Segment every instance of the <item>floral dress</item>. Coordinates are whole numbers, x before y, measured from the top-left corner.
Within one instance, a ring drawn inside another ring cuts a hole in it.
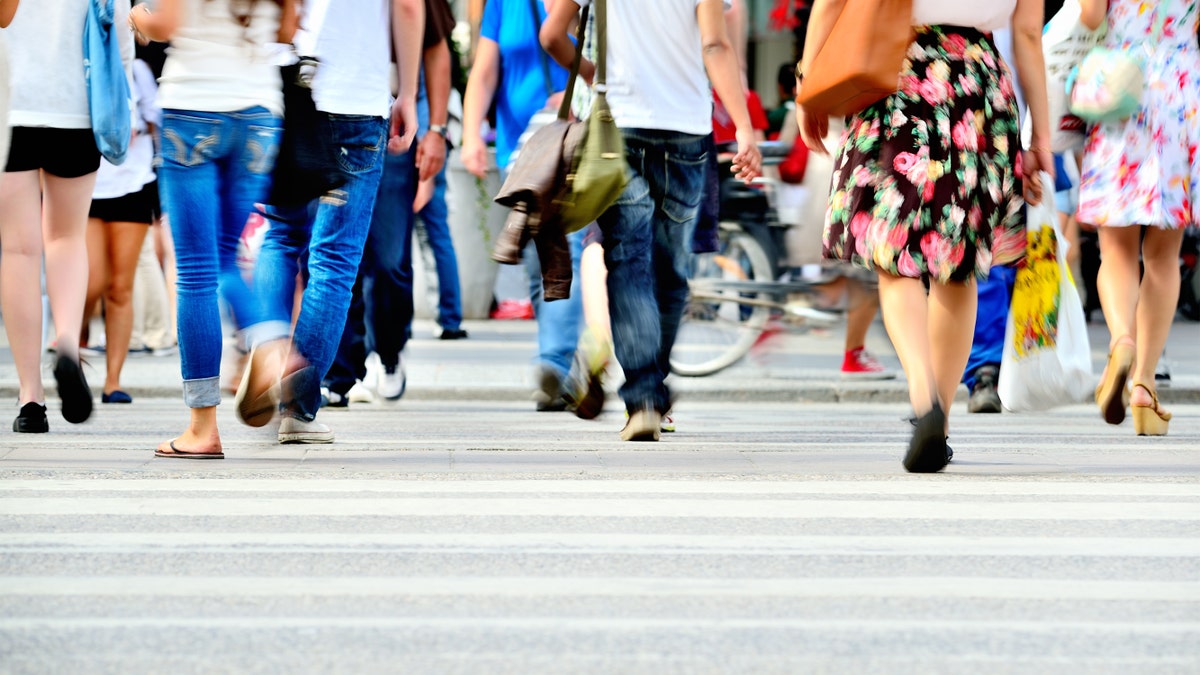
[[[1020,140],[1015,95],[1011,79],[990,35],[968,27],[919,26],[901,73],[901,90],[852,117],[837,154],[824,236],[823,256],[893,275],[950,283],[986,278],[992,265],[1015,262],[1025,254],[1023,203],[1020,194]]]
[[[1197,43],[1197,25],[1200,20],[1200,0],[1110,0],[1107,17],[1108,32],[1103,43],[1110,48],[1129,47],[1142,51],[1149,42],[1154,45],[1145,62],[1146,86],[1140,111],[1127,121],[1097,125],[1091,130],[1083,159],[1078,220],[1100,226],[1151,225],[1173,229],[1200,223],[1200,47]],[[1161,35],[1154,41],[1153,30],[1160,17],[1164,20]]]

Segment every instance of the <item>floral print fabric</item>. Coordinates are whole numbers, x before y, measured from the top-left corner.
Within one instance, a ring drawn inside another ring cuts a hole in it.
[[[1145,87],[1140,111],[1127,121],[1096,125],[1089,134],[1082,167],[1078,220],[1100,226],[1152,225],[1174,229],[1200,223],[1200,48],[1197,44],[1197,24],[1200,20],[1197,0],[1110,0],[1107,17],[1108,32],[1104,41],[1106,47],[1144,50],[1149,42],[1154,44],[1145,64]],[[1164,20],[1161,36],[1153,41],[1154,26],[1161,16]]]
[[[824,238],[824,256],[901,277],[928,278],[941,284],[986,278],[992,265],[1016,262],[1025,254],[1024,203],[1020,196],[1020,139],[1014,90],[1008,72],[990,37],[973,29],[943,26],[919,26],[901,73],[901,90],[851,118],[836,159]]]

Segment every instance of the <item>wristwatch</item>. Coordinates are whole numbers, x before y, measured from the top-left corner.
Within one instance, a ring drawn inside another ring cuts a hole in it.
[[[448,135],[448,130],[446,125],[438,124],[429,124],[428,131],[442,136],[445,141],[448,150],[453,149],[453,144]]]

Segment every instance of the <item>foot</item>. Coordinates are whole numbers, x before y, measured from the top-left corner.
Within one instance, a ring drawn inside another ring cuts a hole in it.
[[[847,380],[887,380],[896,378],[896,373],[886,368],[872,355],[863,346],[855,349],[846,351],[841,369],[841,378]]]
[[[1112,344],[1107,364],[1095,392],[1095,399],[1103,417],[1108,424],[1117,425],[1123,422],[1127,413],[1126,408],[1129,404],[1128,379],[1134,362],[1135,346],[1131,336],[1124,336],[1119,338]]]
[[[45,405],[37,402],[30,402],[23,405],[13,423],[13,431],[19,433],[47,433],[49,429]]]
[[[567,402],[563,396],[562,387],[562,377],[553,366],[543,363],[538,366],[535,375],[536,388],[532,396],[536,404],[536,410],[540,412],[551,412],[562,411],[567,408]]]
[[[1133,414],[1135,433],[1140,436],[1163,436],[1167,434],[1169,422],[1172,418],[1172,414],[1160,405],[1156,392],[1145,383],[1137,383],[1133,386],[1130,398]]]
[[[328,426],[314,420],[308,421],[284,413],[281,419],[278,435],[278,442],[282,444],[326,444],[334,442],[334,434]]]
[[[264,343],[254,348],[250,354],[235,397],[235,410],[239,420],[251,427],[260,427],[266,425],[273,417],[278,407],[280,394],[279,383],[288,342],[282,338]]]
[[[378,383],[377,390],[378,394],[385,399],[393,401],[401,398],[406,390],[406,375],[402,358],[398,355],[396,364],[391,366],[384,366],[383,371]]]
[[[110,392],[106,392],[102,393],[102,403],[109,404],[127,404],[132,403],[132,397],[127,393],[119,389],[115,389]]]
[[[934,473],[942,470],[949,461],[946,443],[946,417],[940,405],[936,402],[930,411],[917,418],[907,452],[903,460],[903,464],[906,470],[913,473]]]
[[[459,328],[449,328],[447,329],[442,329],[437,337],[441,340],[459,340],[468,338],[468,334],[466,330]]]
[[[320,408],[347,408],[349,401],[347,396],[323,386],[321,387]]]
[[[57,384],[59,395],[62,401],[62,415],[69,423],[76,424],[84,422],[90,417],[93,409],[93,399],[78,359],[61,351],[55,362],[54,373]]]
[[[218,436],[206,437],[197,436],[189,429],[175,439],[161,443],[155,450],[155,457],[191,459],[220,459],[224,458],[222,445]]]
[[[661,415],[651,407],[647,407],[630,411],[628,419],[625,426],[620,433],[621,440],[639,442],[656,441],[660,440],[662,419]]]
[[[968,403],[968,412],[973,413],[1001,413],[1003,408],[997,390],[999,367],[992,365],[984,365],[975,371],[974,382]]]

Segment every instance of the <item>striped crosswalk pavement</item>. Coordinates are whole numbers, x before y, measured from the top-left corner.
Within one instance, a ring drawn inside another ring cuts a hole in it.
[[[1200,483],[1193,480],[1138,477],[1085,478],[793,479],[523,479],[175,478],[96,477],[0,479],[0,672],[694,673],[901,672],[1200,672]]]

